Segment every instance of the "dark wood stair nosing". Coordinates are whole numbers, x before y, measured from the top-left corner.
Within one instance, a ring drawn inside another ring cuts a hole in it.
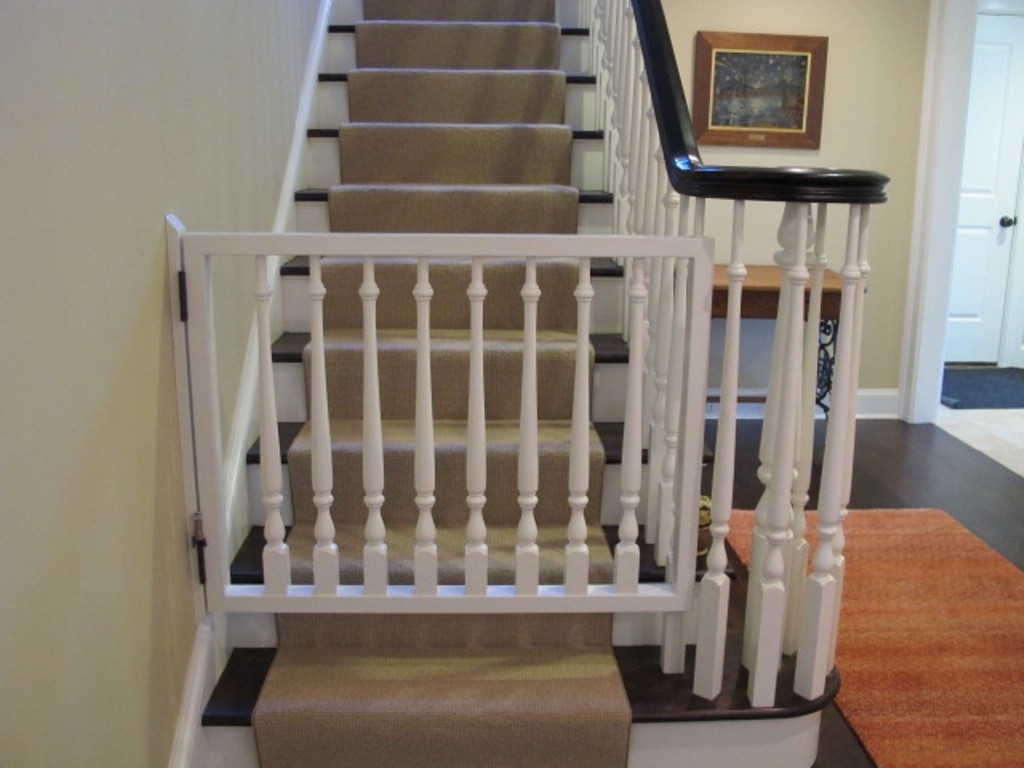
[[[607,257],[591,258],[591,268],[590,273],[592,278],[620,278],[624,276],[624,267],[611,258]],[[308,256],[295,256],[280,266],[280,275],[290,277],[309,277]]]
[[[602,363],[623,364],[628,362],[629,353],[628,344],[619,334],[591,334],[591,340],[595,353],[595,363]],[[285,332],[273,343],[271,351],[273,363],[303,363],[303,351],[309,341],[310,337],[309,333],[293,332]]]
[[[596,75],[586,74],[578,73],[580,74],[566,74],[566,83],[569,85],[596,85],[597,80]],[[349,72],[322,72],[318,74],[318,82],[325,83],[344,83],[348,81]],[[506,70],[509,71],[517,71],[515,70]]]
[[[579,190],[579,203],[584,204],[610,204],[614,202],[614,194],[610,192],[599,190]],[[294,202],[327,202],[329,193],[328,188],[308,188],[295,191]]]
[[[601,129],[573,129],[573,140],[604,140],[604,131]],[[338,128],[307,128],[307,138],[331,138],[338,139],[340,131]]]
[[[252,723],[252,714],[267,674],[276,653],[276,648],[234,648],[204,708],[201,721],[203,726],[251,727]]]
[[[561,28],[560,32],[562,36],[583,37],[590,37],[590,29],[587,27],[576,27],[566,26]],[[332,24],[328,26],[328,34],[355,34],[355,24]]]

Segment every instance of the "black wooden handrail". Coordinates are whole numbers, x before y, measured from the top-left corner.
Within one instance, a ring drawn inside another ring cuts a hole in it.
[[[705,198],[794,202],[851,203],[872,204],[886,202],[885,187],[890,178],[878,172],[843,169],[790,167],[767,168],[761,167],[705,165],[701,158],[664,13],[660,0],[633,0],[632,5],[669,179],[674,189],[682,195]]]

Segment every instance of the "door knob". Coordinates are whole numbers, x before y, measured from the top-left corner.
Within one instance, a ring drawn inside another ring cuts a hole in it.
[[[999,223],[1000,227],[1005,228],[1014,227],[1017,223],[1017,217],[1004,216],[1000,218]]]

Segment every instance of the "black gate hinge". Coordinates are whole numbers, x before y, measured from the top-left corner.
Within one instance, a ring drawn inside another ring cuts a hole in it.
[[[196,549],[197,553],[198,576],[200,584],[205,585],[206,581],[205,556],[206,538],[203,529],[202,518],[200,513],[196,513],[193,517],[192,546]]]
[[[179,299],[180,319],[183,323],[188,321],[188,307],[186,281],[186,275],[184,270],[178,271],[178,291]]]

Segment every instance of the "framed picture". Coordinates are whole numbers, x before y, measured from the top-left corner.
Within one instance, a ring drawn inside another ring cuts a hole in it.
[[[697,33],[695,49],[694,124],[698,142],[707,145],[817,149],[820,145],[828,37],[732,33],[701,31]]]

